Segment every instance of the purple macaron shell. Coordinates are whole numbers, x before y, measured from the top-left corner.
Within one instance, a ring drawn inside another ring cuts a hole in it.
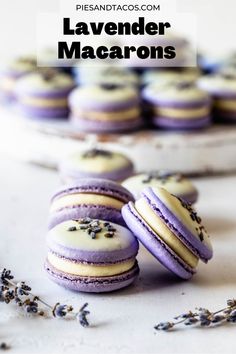
[[[180,240],[188,248],[198,257],[203,261],[206,262],[211,259],[213,254],[211,249],[201,241],[200,237],[197,237],[191,233],[191,232],[178,218],[157,196],[154,192],[152,188],[146,188],[142,193],[142,195],[153,210],[166,224],[168,227]]]
[[[25,97],[26,94],[33,98],[55,99],[66,98],[67,98],[69,94],[74,87],[74,84],[73,86],[65,88],[54,89],[54,90],[49,91],[47,90],[43,91],[35,90],[35,91],[31,88],[25,89],[23,92],[22,90],[20,91],[16,89],[16,93],[19,98],[19,100],[21,96]]]
[[[137,262],[132,269],[128,271],[118,275],[103,277],[85,277],[67,274],[57,270],[53,267],[46,260],[45,268],[50,278],[59,285],[71,290],[75,291],[96,293],[105,292],[109,292],[124,288],[132,283],[137,277],[139,273],[139,268]]]
[[[36,119],[45,118],[67,118],[69,113],[69,112],[68,108],[56,108],[58,107],[52,108],[41,108],[34,106],[35,107],[32,106],[24,105],[18,102],[17,110],[22,114],[27,117]]]
[[[140,105],[140,100],[139,96],[125,100],[114,102],[116,101],[112,101],[110,102],[109,100],[101,102],[97,102],[90,97],[86,100],[81,101],[81,100],[76,97],[75,92],[72,91],[71,95],[69,97],[69,104],[72,109],[76,111],[76,107],[77,107],[81,110],[85,110],[103,112],[113,112],[126,110],[128,109],[135,108]]]
[[[47,246],[50,251],[65,258],[76,261],[92,263],[101,264],[106,264],[104,263],[113,264],[125,261],[131,258],[135,258],[138,252],[139,246],[137,239],[134,237],[131,243],[125,248],[112,251],[88,251],[64,246],[58,243],[53,240],[48,235],[47,240]]]
[[[52,198],[54,200],[59,197],[65,195],[84,192],[88,193],[92,193],[105,195],[113,197],[118,199],[126,203],[129,201],[134,201],[133,195],[125,188],[119,184],[113,181],[97,178],[81,178],[73,185],[69,185],[61,187],[57,190]]]
[[[99,205],[97,204],[92,205],[82,204],[78,205],[68,206],[52,212],[49,218],[49,227],[50,229],[59,223],[68,220],[81,218],[86,217],[97,219],[105,220],[117,223],[121,225],[126,226],[121,214],[121,211],[113,207]],[[90,193],[99,195],[105,195],[119,200],[126,204],[129,201],[135,201],[131,193],[123,187],[115,182],[103,179],[87,178],[83,179],[78,179],[75,185],[64,186],[57,191],[52,199],[52,201],[62,196],[70,194],[81,193]]]
[[[121,181],[133,175],[134,171],[134,167],[132,162],[130,160],[130,163],[126,166],[119,169],[113,170],[108,172],[94,173],[90,172],[82,171],[78,169],[72,169],[74,168],[70,166],[70,164],[65,161],[59,166],[59,170],[61,175],[62,180],[66,180],[75,181],[75,183],[77,179],[89,177],[106,179],[116,181]]]
[[[142,127],[143,126],[143,122],[141,118],[137,118],[133,119],[116,121],[110,120],[111,121],[106,121],[86,119],[76,116],[72,115],[71,118],[70,118],[76,129],[77,129],[83,132],[92,133],[117,133],[127,131],[131,131],[136,130]]]
[[[196,271],[189,266],[157,235],[141,217],[136,211],[132,203],[130,202],[122,208],[122,214],[129,228],[139,240],[150,252],[160,263],[180,277],[184,279],[190,279],[195,272]]]
[[[196,189],[194,192],[190,193],[188,193],[176,196],[178,197],[190,204],[193,204],[197,202],[198,198],[198,192]]]
[[[152,120],[153,124],[158,127],[166,129],[181,130],[185,130],[200,129],[205,128],[210,126],[211,122],[211,117],[207,116],[206,117],[202,117],[193,119],[183,119],[185,120],[179,119],[174,119],[166,117],[153,117]]]
[[[97,219],[110,221],[118,224],[123,226],[127,226],[126,225],[121,214],[120,210],[110,207],[98,205],[88,205],[82,204],[63,208],[54,212],[49,216],[48,226],[49,230],[58,224],[68,220],[72,220],[82,218],[89,217],[92,219]]]

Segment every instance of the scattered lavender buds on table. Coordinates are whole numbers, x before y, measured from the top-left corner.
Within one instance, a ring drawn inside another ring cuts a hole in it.
[[[14,277],[11,273],[11,271],[4,268],[0,270],[0,302],[4,302],[7,304],[14,301],[16,305],[20,307],[28,314],[43,316],[45,315],[45,309],[47,308],[49,312],[53,317],[60,318],[68,317],[69,314],[75,319],[79,321],[80,325],[84,327],[88,327],[89,325],[87,318],[90,312],[87,309],[88,304],[86,302],[76,313],[71,305],[57,303],[53,306],[49,304],[42,299],[38,296],[36,296],[31,292],[31,288],[24,282],[19,282],[17,283],[13,281]],[[9,347],[4,348],[5,343],[0,343],[0,350],[8,349]]]
[[[175,321],[171,322],[161,322],[154,327],[154,329],[168,331],[178,325],[182,324],[186,326],[197,325],[203,327],[208,327],[216,325],[222,325],[226,323],[236,323],[236,299],[227,300],[227,307],[214,312],[209,311],[208,309],[202,308],[196,308],[195,312],[190,311],[182,314],[174,318]]]

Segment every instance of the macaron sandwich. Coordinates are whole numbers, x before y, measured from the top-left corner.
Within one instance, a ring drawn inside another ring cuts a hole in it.
[[[74,291],[93,292],[97,293],[117,290],[127,286],[135,280],[139,272],[138,264],[135,257],[138,251],[138,242],[131,232],[126,228],[116,224],[96,219],[84,218],[74,220],[70,220],[60,223],[50,230],[47,236],[48,255],[45,265],[46,270],[50,278],[58,284]]]
[[[180,174],[166,171],[152,171],[154,172],[140,174],[130,177],[123,181],[122,185],[132,193],[135,199],[139,199],[141,197],[141,193],[144,188],[151,187],[161,187],[165,189],[174,195],[192,204],[196,202],[198,197],[198,191],[188,178],[185,177]]]
[[[81,178],[90,177],[108,179],[116,181],[121,181],[131,176],[134,172],[134,167],[132,161],[122,153],[105,150],[103,149],[94,148],[85,151],[79,152],[75,152],[66,157],[59,165],[59,172],[61,179],[63,183],[74,183]]]
[[[51,201],[49,221],[49,229],[60,223],[67,220],[76,219],[87,217],[109,221],[124,225],[125,224],[121,214],[121,207],[130,201],[135,201],[131,193],[123,187],[115,182],[109,180],[94,178],[80,178],[75,185],[67,185],[60,188],[54,195]]]
[[[134,130],[142,126],[140,103],[139,94],[137,89],[130,86],[111,84],[92,85],[87,85],[77,88],[70,95],[69,100],[71,112],[71,119],[77,129],[84,132],[99,133],[115,133]]]
[[[207,231],[201,223],[201,219],[190,205],[182,200],[172,195],[163,188],[151,188],[149,187],[142,192],[142,197],[134,203],[130,202],[122,208],[122,214],[127,225],[133,233],[153,255],[157,259],[167,268],[181,278],[188,279],[195,273],[199,259],[205,262],[211,259],[213,252]]]

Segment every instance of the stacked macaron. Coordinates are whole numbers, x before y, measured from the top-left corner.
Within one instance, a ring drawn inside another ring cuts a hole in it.
[[[79,87],[72,92],[69,98],[70,107],[72,112],[71,118],[73,122],[79,130],[87,132],[114,132],[131,131],[138,128],[143,124],[140,115],[140,103],[138,91],[134,87],[111,84],[101,84],[99,85],[91,85]]]
[[[81,152],[75,152],[68,156],[60,163],[59,167],[59,171],[61,179],[64,183],[75,183],[78,179],[86,177],[90,177],[107,179],[117,181],[121,181],[131,176],[134,172],[134,167],[132,161],[122,153],[114,152],[102,149],[95,148]]]
[[[93,220],[89,218],[83,218],[76,220],[70,220],[60,223],[50,230],[47,236],[48,253],[45,265],[46,270],[51,279],[60,285],[72,290],[87,292],[105,292],[117,290],[127,286],[133,282],[137,276],[139,272],[138,264],[135,258],[138,251],[138,242],[131,232],[126,228],[116,224],[100,220]]]
[[[194,85],[190,82],[180,82],[178,83],[168,84],[163,86],[152,84],[146,87],[143,92],[143,97],[152,110],[152,121],[155,126],[167,129],[179,129],[188,130],[204,128],[209,126],[211,122],[210,114],[211,106],[211,101],[209,95],[204,91]]]
[[[206,263],[212,256],[212,249],[207,231],[201,223],[201,219],[190,205],[177,198],[162,188],[147,188],[142,193],[142,197],[134,203],[130,202],[122,208],[122,213],[128,227],[143,244],[164,266],[183,279],[189,279],[195,273],[199,258]]]
[[[198,197],[198,192],[194,185],[192,184],[190,180],[178,173],[174,173],[165,171],[156,171],[149,173],[144,173],[133,176],[123,181],[122,185],[128,190],[132,193],[135,199],[139,199],[144,188],[151,187],[161,187],[165,189],[170,193],[192,204],[196,202]]]
[[[21,57],[17,58],[9,63],[4,68],[0,70],[0,97],[2,101],[7,102],[13,100],[15,97],[14,91],[17,80],[21,77],[35,70],[36,70],[37,65],[36,58],[33,56],[24,56],[26,57]]]
[[[132,194],[123,187],[113,181],[103,179],[91,178],[82,178],[77,180],[75,185],[64,186],[55,193],[51,201],[49,223],[49,229],[60,223],[67,220],[77,219],[87,217],[94,219],[100,219],[117,223],[125,226],[125,224],[121,214],[121,208],[127,203],[134,200]]]
[[[60,118],[67,117],[69,112],[68,105],[68,95],[74,86],[74,82],[70,76],[55,70],[49,69],[51,70],[41,70],[28,75],[18,80],[15,91],[19,110],[26,116],[33,118]]]
[[[229,122],[234,123],[236,122],[236,72],[228,72],[228,74],[226,70],[220,74],[202,77],[198,82],[199,86],[211,95],[213,102],[213,109],[214,117],[218,120],[225,122]]]

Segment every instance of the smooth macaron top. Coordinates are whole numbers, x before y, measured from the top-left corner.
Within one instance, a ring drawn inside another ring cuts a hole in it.
[[[80,67],[76,68],[76,73],[78,78],[78,82],[83,85],[94,84],[115,84],[122,85],[125,83],[126,85],[137,86],[139,85],[139,79],[138,75],[131,71],[127,69],[119,67],[106,65],[104,66],[96,67],[90,66]]]
[[[174,196],[162,188],[148,188],[143,191],[142,196],[143,200],[153,211],[156,214],[165,222],[168,227],[193,254],[205,262],[212,258],[213,253],[209,236],[205,228],[201,223],[201,219],[193,208],[188,204]]]
[[[103,110],[114,110],[123,107],[127,104],[131,106],[139,103],[139,98],[138,91],[134,88],[130,86],[112,84],[87,85],[77,88],[70,93],[69,99],[70,105],[75,109],[82,110],[80,109],[92,110],[90,109]]]
[[[69,195],[85,193],[90,194],[99,194],[112,197],[117,199],[126,204],[129,201],[133,201],[134,199],[132,194],[122,186],[115,182],[108,180],[96,178],[79,178],[75,185],[70,185],[64,186],[57,190],[52,199],[52,205],[56,201],[64,196],[68,196]]]
[[[133,257],[135,257],[138,251],[138,242],[131,232],[126,228],[110,222],[100,220],[96,220],[88,218],[83,218],[76,220],[68,220],[57,225],[48,232],[47,239],[47,244],[50,250],[63,257],[80,261],[96,263],[118,262]]]
[[[171,105],[173,104],[177,106],[189,106],[207,103],[209,103],[210,99],[208,93],[201,89],[197,87],[191,82],[186,82],[182,82],[174,83],[170,83],[165,85],[159,86],[161,85],[155,85],[155,83],[151,84],[145,88],[143,92],[143,96],[148,102],[153,103],[159,105]]]
[[[16,91],[18,95],[23,95],[28,93],[31,94],[33,93],[38,94],[50,94],[64,92],[68,92],[74,87],[74,83],[72,78],[68,75],[57,71],[52,69],[48,70],[44,70],[32,73],[25,76],[18,80],[16,87]]]
[[[196,80],[199,76],[200,75],[198,70],[187,69],[180,72],[177,72],[169,70],[155,70],[151,69],[153,70],[147,70],[142,76],[142,81],[143,85],[153,84],[158,85],[158,84],[163,85],[163,84],[179,82],[184,81],[189,81],[191,82]]]
[[[144,188],[151,187],[163,187],[172,194],[184,198],[186,196],[187,199],[193,197],[195,201],[190,201],[192,202],[196,201],[198,193],[197,190],[190,180],[184,177],[180,174],[163,171],[155,171],[157,172],[146,173],[140,174],[130,177],[124,181],[123,181],[122,185],[132,193],[137,200],[141,195],[141,193]]]
[[[133,165],[130,159],[129,159],[124,155],[120,153],[99,149],[94,149],[89,150],[77,153],[77,152],[70,155],[60,164],[59,168],[62,172],[64,171],[70,175],[76,175],[76,172],[82,172],[87,173],[100,174],[114,171],[118,171],[125,168],[129,167],[133,168]]]
[[[236,71],[235,74],[229,73],[224,73],[213,75],[208,75],[203,77],[198,80],[198,86],[202,89],[210,93],[211,94],[215,94],[215,95],[219,94],[219,96],[227,95],[231,95],[235,96],[236,94]]]

